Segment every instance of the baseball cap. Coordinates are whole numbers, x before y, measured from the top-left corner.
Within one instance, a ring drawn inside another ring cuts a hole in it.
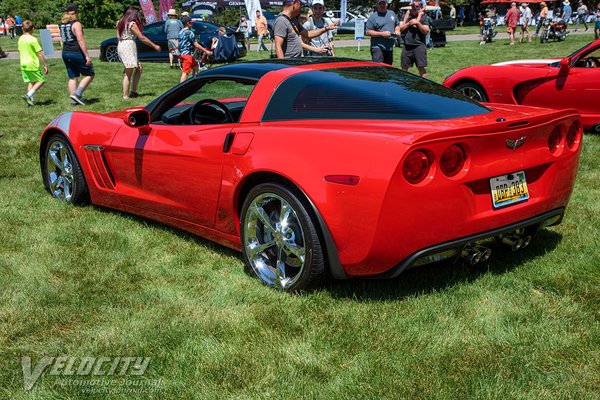
[[[307,0],[285,0],[284,3],[292,3],[296,1],[298,1],[303,5],[307,5]]]
[[[78,12],[78,6],[76,4],[70,3],[66,5],[65,10],[67,12]]]
[[[383,3],[388,3],[389,5],[389,1],[387,0],[376,0],[376,4]]]
[[[324,7],[324,1],[322,0],[313,0],[311,6],[320,5]]]
[[[181,21],[184,26],[188,24],[188,23],[192,21],[190,17],[188,16],[183,16],[181,19]]]

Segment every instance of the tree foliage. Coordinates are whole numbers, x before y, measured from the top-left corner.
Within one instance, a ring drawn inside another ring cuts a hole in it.
[[[52,24],[59,23],[64,12],[64,8],[67,3],[72,2],[78,5],[79,9],[79,19],[84,27],[105,28],[113,28],[125,9],[131,6],[137,6],[139,9],[139,2],[136,0],[122,0],[118,1],[106,0],[78,0],[74,1],[66,0],[2,0],[0,3],[0,15],[5,16],[8,14],[21,16],[24,20],[29,19],[38,27],[42,27],[48,24]]]

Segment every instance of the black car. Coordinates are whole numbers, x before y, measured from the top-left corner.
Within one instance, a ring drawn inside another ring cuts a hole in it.
[[[164,27],[164,22],[158,22],[144,26],[143,34],[149,39],[161,47],[161,51],[157,52],[143,43],[138,39],[136,39],[139,61],[146,61],[169,62],[168,49],[168,44]],[[210,48],[213,37],[217,37],[219,25],[200,21],[194,21],[192,27],[200,44],[205,47]],[[103,41],[100,46],[100,61],[116,62],[120,61],[117,50],[118,39],[115,37]],[[238,48],[241,57],[245,56],[247,51],[245,46],[243,33],[228,30],[227,35],[235,34]]]

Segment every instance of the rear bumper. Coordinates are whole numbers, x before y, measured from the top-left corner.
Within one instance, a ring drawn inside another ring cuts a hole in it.
[[[443,253],[451,253],[453,250],[455,254],[445,258],[457,257],[466,246],[474,244],[479,241],[485,240],[522,229],[529,235],[533,236],[542,228],[549,226],[558,225],[562,220],[565,208],[559,208],[531,218],[498,228],[439,244],[417,251],[391,269],[384,273],[374,276],[374,278],[395,278],[406,269],[414,265],[418,260],[422,260]]]

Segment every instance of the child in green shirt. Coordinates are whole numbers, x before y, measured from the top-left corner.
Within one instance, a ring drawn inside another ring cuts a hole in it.
[[[46,80],[44,74],[48,75],[48,69],[46,61],[43,54],[42,48],[37,40],[32,34],[34,27],[31,21],[27,20],[22,23],[23,34],[18,41],[18,48],[20,55],[20,59],[21,71],[24,82],[28,84],[28,92],[22,97],[29,106],[36,105],[33,96],[44,84]],[[43,74],[41,69],[40,61],[43,66]]]

